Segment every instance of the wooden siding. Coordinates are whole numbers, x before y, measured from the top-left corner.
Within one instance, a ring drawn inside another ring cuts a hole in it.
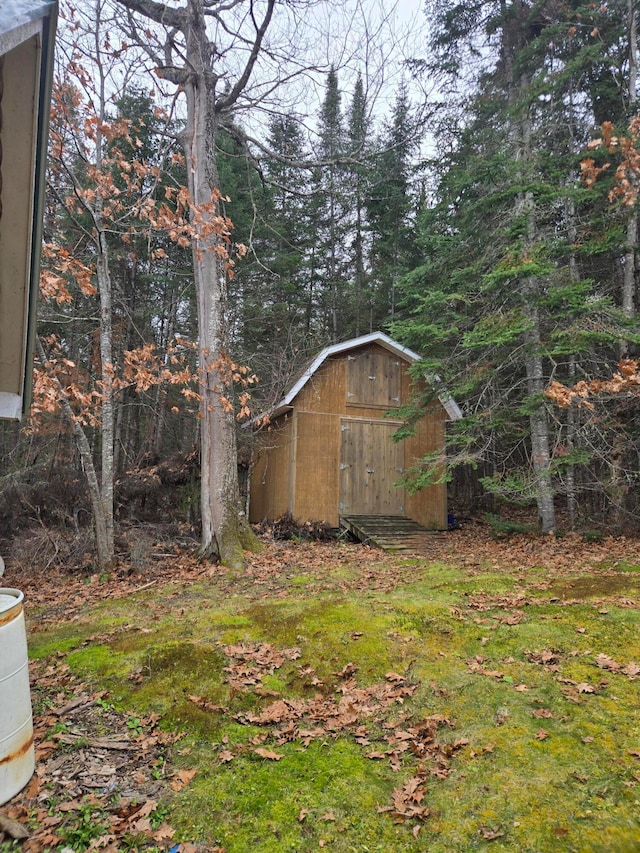
[[[341,414],[345,412],[346,383],[345,372],[346,359],[342,357],[328,359],[310,379],[300,392],[294,403],[297,412],[318,412],[328,414]]]
[[[4,124],[0,143],[2,147],[2,225],[0,232],[0,391],[13,395],[21,403],[25,376],[30,288],[31,245],[33,217],[33,200],[35,151],[40,43],[39,37],[35,36],[4,55],[2,110]]]
[[[347,356],[347,378],[346,401],[347,406],[369,406],[387,411],[400,405],[401,399],[401,386],[402,364],[398,358],[376,345],[368,347]]]
[[[296,416],[297,424],[296,449],[294,467],[294,489],[293,514],[296,519],[323,521],[334,527],[338,526],[339,515],[338,506],[340,440],[340,419],[336,415],[325,413],[298,412]]]
[[[404,449],[402,444],[393,441],[392,437],[398,427],[397,423],[359,419],[343,418],[341,422],[340,515],[403,515],[405,511],[404,489],[396,486],[404,467]]]
[[[440,450],[444,453],[446,413],[442,407],[436,403],[431,411],[416,424],[415,434],[404,441],[405,469],[412,467],[425,454],[435,450]],[[425,488],[412,495],[407,492],[406,501],[406,514],[425,527],[432,529],[447,529],[447,495],[446,484],[437,484]]]
[[[250,522],[258,523],[265,519],[276,519],[289,511],[291,458],[293,450],[293,420],[290,415],[278,419],[275,423],[257,433],[255,437],[254,460],[251,476],[250,507]]]
[[[432,529],[446,529],[446,485],[435,485],[412,495],[394,486],[404,472],[428,451],[444,448],[445,410],[438,401],[417,425],[415,435],[399,444],[391,439],[401,422],[383,418],[385,413],[410,400],[413,381],[408,372],[409,364],[376,343],[328,357],[309,379],[292,402],[293,413],[286,416],[286,426],[256,435],[257,451],[252,477],[250,519],[275,518],[289,510],[298,521],[317,520],[338,527],[339,515],[351,512],[376,515],[403,514]],[[355,424],[350,442],[343,438],[342,426]],[[347,474],[357,467],[355,481],[349,482]]]

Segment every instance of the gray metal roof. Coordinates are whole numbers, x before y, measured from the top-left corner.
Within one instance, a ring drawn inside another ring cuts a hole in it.
[[[50,14],[53,7],[56,5],[55,0],[1,0],[0,5],[0,35],[10,32],[27,23],[44,17]]]

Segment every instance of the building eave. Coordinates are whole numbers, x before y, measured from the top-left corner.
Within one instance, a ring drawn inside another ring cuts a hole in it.
[[[37,297],[39,285],[46,160],[54,45],[58,5],[57,0],[2,0],[0,11],[0,56],[5,58],[5,75],[16,84],[11,91],[20,91],[12,99],[7,89],[13,86],[5,80],[5,124],[10,121],[15,135],[4,139],[5,199],[4,209],[5,221],[11,229],[0,258],[0,302],[5,302],[0,321],[0,337],[6,343],[0,350],[0,418],[19,419],[27,413],[31,401],[33,348],[35,339]],[[13,173],[5,173],[10,162]],[[20,149],[17,139],[24,140]],[[14,169],[19,160],[19,170]]]
[[[381,332],[375,332],[353,339],[331,345],[322,350],[310,364],[280,402],[267,413],[269,419],[273,419],[291,409],[292,403],[307,383],[320,368],[325,361],[335,355],[375,343],[386,349],[393,354],[404,359],[408,362],[414,363],[420,360],[419,354],[393,340],[387,335]],[[447,413],[450,420],[458,420],[462,418],[462,413],[456,401],[446,392],[438,393],[438,398]],[[426,380],[431,384],[438,384],[440,379],[436,376],[425,376]],[[248,425],[258,426],[264,418],[264,414],[251,421]]]

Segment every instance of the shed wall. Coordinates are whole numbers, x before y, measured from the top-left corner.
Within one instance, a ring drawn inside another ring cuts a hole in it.
[[[439,450],[444,453],[446,413],[441,406],[434,406],[434,411],[429,413],[417,423],[414,435],[403,442],[405,447],[404,458],[405,470],[410,469],[421,457],[430,452]],[[406,493],[406,515],[428,528],[439,529],[447,529],[447,495],[446,484],[442,483],[427,487],[414,494]]]
[[[256,434],[256,442],[254,450],[254,461],[251,477],[250,506],[249,515],[250,523],[258,523],[265,519],[275,519],[290,511],[289,499],[291,488],[290,480],[293,426],[293,419],[289,416],[278,419],[269,429],[264,429]]]
[[[292,513],[295,519],[323,521],[334,527],[338,526],[339,521],[338,514],[340,435],[340,416],[323,412],[297,412],[297,426],[296,449],[294,464],[294,488]]]
[[[375,343],[353,351],[329,357],[309,379],[293,402],[293,414],[287,417],[287,428],[272,429],[265,434],[257,433],[256,440],[258,448],[252,477],[250,519],[254,522],[265,518],[275,518],[289,511],[298,521],[319,520],[338,527],[340,508],[341,418],[380,422],[388,411],[410,401],[412,380],[408,372],[409,364]],[[417,425],[415,435],[402,443],[405,471],[427,452],[444,448],[446,412],[438,402]],[[441,483],[404,498],[405,514],[427,527],[446,528],[446,484]]]
[[[4,89],[2,98],[3,127],[0,136],[2,148],[2,221],[0,229],[0,357],[0,391],[13,395],[21,405],[25,372],[31,255],[31,231],[33,212],[32,202],[34,182],[34,159],[37,111],[35,103],[39,70],[40,44],[36,35],[4,55]]]

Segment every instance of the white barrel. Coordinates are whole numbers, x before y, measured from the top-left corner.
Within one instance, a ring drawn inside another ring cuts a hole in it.
[[[33,731],[25,622],[23,610],[23,593],[15,588],[0,588],[0,805],[8,801],[25,786],[33,774],[35,765],[33,738]]]

